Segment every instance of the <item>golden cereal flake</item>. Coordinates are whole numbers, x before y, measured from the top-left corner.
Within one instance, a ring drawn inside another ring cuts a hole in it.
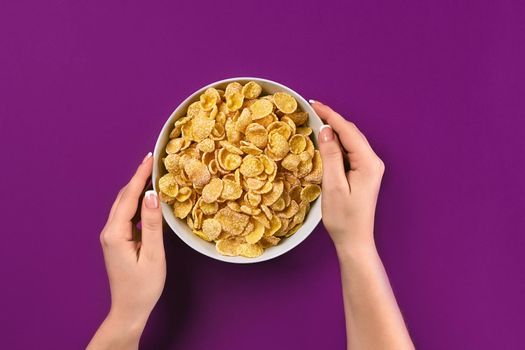
[[[178,202],[184,202],[188,200],[192,195],[192,189],[189,187],[185,186],[180,188],[175,198]]]
[[[241,245],[241,249],[240,250],[239,255],[250,258],[255,258],[261,256],[264,250],[259,244],[253,244],[245,243]]]
[[[184,169],[190,181],[195,185],[201,187],[205,185],[210,181],[211,177],[210,173],[208,169],[205,164],[198,160],[191,158],[184,163]]]
[[[295,134],[290,138],[289,143],[290,152],[297,155],[304,151],[305,151],[307,142],[305,136],[299,134]]]
[[[219,239],[216,243],[216,249],[221,255],[228,256],[236,256],[240,255],[242,247],[241,244],[242,241],[238,238],[229,238],[225,239]]]
[[[301,126],[305,124],[308,120],[308,113],[304,112],[295,112],[293,113],[284,115],[289,118],[294,122],[296,126]]]
[[[243,95],[237,92],[235,92],[226,96],[226,105],[229,111],[235,111],[239,110],[242,106],[243,105],[244,97]]]
[[[200,152],[206,153],[210,153],[214,151],[215,149],[215,143],[212,139],[206,138],[204,139],[198,143],[197,147]]]
[[[191,199],[186,200],[182,202],[176,201],[174,203],[174,213],[176,217],[182,219],[186,218],[191,211],[193,204]]]
[[[215,214],[214,218],[219,221],[223,230],[228,233],[234,235],[240,235],[248,223],[250,218],[248,215],[231,210],[229,207],[224,207]]]
[[[292,171],[297,171],[299,165],[301,161],[300,157],[298,155],[291,153],[290,153],[284,157],[281,162],[281,166],[287,170]]]
[[[261,223],[256,221],[255,223],[254,221],[254,226],[253,231],[252,231],[245,236],[245,238],[246,242],[250,244],[254,244],[258,242],[263,236],[264,232],[264,227]]]
[[[246,127],[245,132],[245,136],[247,141],[251,143],[259,149],[263,149],[266,145],[268,141],[268,133],[265,127],[259,124],[255,123],[251,123]]]
[[[192,131],[193,139],[198,142],[202,141],[210,135],[215,125],[215,120],[209,119],[204,116],[200,115],[195,117],[192,123]]]
[[[240,83],[236,82],[231,82],[233,83],[229,83],[226,87],[224,95],[225,96],[231,95],[233,93],[241,93],[242,95],[242,86]]]
[[[270,114],[273,110],[273,106],[272,102],[264,99],[259,99],[249,107],[252,114],[252,119],[254,120],[259,119],[265,117]]]
[[[202,200],[206,203],[211,203],[217,200],[220,196],[222,192],[223,188],[223,183],[221,179],[217,178],[213,178],[209,183],[205,185],[202,191]]]
[[[260,174],[264,171],[264,166],[261,162],[256,156],[248,155],[243,158],[242,163],[240,166],[240,173],[246,177],[254,177]]]
[[[288,114],[293,113],[297,108],[297,101],[290,95],[286,93],[282,92],[276,92],[273,96],[273,100],[277,108],[282,112]]]
[[[175,175],[171,173],[167,173],[159,179],[159,187],[160,191],[170,197],[174,197],[178,194],[179,188],[178,184],[177,183]]]
[[[258,84],[255,82],[251,81],[249,82],[243,86],[242,91],[242,93],[246,99],[254,99],[258,97],[262,92],[262,87]]]
[[[212,219],[207,219],[203,221],[202,226],[202,230],[205,235],[210,239],[208,240],[214,240],[218,238],[221,232],[222,228],[220,223],[218,220],[211,218]]]
[[[219,207],[218,203],[217,202],[207,203],[203,201],[202,201],[200,205],[201,210],[204,215],[212,215],[216,213],[218,211]]]
[[[230,180],[223,180],[223,189],[221,193],[221,198],[225,199],[226,200],[235,200],[241,197],[242,193],[242,189],[241,186],[234,181]]]
[[[304,186],[300,194],[300,196],[301,200],[309,202],[313,202],[320,194],[321,193],[321,189],[319,185],[314,184],[311,184]]]
[[[279,243],[281,239],[279,237],[269,236],[268,237],[264,237],[259,241],[259,245],[264,249],[269,248],[273,246],[275,246]]]

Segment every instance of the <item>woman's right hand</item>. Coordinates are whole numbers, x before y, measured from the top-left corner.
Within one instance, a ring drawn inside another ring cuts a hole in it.
[[[372,149],[365,137],[354,124],[346,120],[328,106],[313,100],[312,106],[316,112],[326,124],[322,127],[318,137],[320,152],[323,163],[322,204],[323,222],[331,237],[338,251],[343,248],[352,247],[374,246],[373,231],[375,209],[379,190],[384,170],[384,164]],[[349,171],[345,171],[344,158],[349,162]]]
[[[339,259],[342,281],[348,349],[415,349],[389,283],[388,278],[376,249],[373,235],[375,208],[385,165],[372,149],[364,136],[353,123],[347,121],[329,107],[319,102],[315,102],[311,105],[326,124],[319,133],[319,147],[323,163],[322,200],[323,222],[334,242]],[[349,172],[345,171],[344,159],[349,162]]]

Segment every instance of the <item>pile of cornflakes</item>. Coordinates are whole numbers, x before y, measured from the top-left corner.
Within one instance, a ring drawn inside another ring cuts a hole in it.
[[[163,160],[167,173],[159,179],[158,186],[161,200],[173,206],[174,216],[185,220],[196,236],[210,242],[215,242],[217,251],[223,255],[253,257],[261,256],[265,248],[277,245],[284,238],[293,235],[301,226],[310,208],[310,203],[317,199],[321,192],[322,164],[319,151],[315,149],[310,137],[312,130],[308,125],[308,113],[298,110],[297,101],[287,93],[277,92],[272,95],[264,95],[260,85],[252,81],[243,85],[237,82],[229,83],[224,90],[210,88],[200,95],[200,99],[187,107],[186,115],[176,121],[165,150],[167,155]]]

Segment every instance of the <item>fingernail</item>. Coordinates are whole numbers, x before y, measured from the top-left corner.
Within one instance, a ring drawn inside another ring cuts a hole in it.
[[[142,163],[145,163],[148,159],[152,157],[152,152],[148,152],[148,153],[143,160]]]
[[[310,99],[307,101],[311,104],[317,103],[316,102],[316,101],[312,99]]]
[[[321,127],[319,133],[319,138],[320,138],[322,142],[327,142],[333,140],[334,137],[333,132],[333,131],[330,125],[326,125],[326,124],[322,126]]]
[[[158,208],[159,203],[158,201],[158,197],[156,192],[152,190],[150,190],[146,192],[144,197],[145,205],[147,208],[154,209]]]

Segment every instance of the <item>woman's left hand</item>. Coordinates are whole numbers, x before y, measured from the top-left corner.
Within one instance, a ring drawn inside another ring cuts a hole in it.
[[[150,152],[140,165],[128,184],[121,189],[110,211],[107,222],[100,235],[101,242],[108,274],[111,294],[111,309],[106,319],[93,338],[88,348],[133,348],[137,346],[143,329],[150,314],[162,292],[166,277],[166,264],[162,230],[162,215],[157,194],[153,191],[147,191],[142,202],[140,213],[141,229],[142,233],[140,240],[133,236],[135,222],[133,220],[136,214],[141,195],[152,172],[153,160]]]

